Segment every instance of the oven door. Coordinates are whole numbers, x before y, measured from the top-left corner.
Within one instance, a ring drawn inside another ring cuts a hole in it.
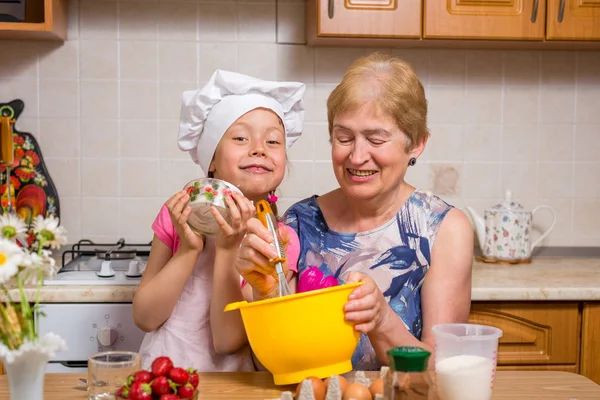
[[[50,361],[47,365],[45,372],[48,373],[87,373],[87,362],[54,362]]]
[[[44,312],[46,316],[39,316],[38,323],[38,332],[41,336],[51,331],[63,338],[67,345],[67,351],[57,352],[47,365],[48,372],[87,372],[87,361],[90,355],[100,351],[121,350],[138,352],[145,333],[138,328],[133,321],[131,303],[47,303],[40,305],[40,311]]]

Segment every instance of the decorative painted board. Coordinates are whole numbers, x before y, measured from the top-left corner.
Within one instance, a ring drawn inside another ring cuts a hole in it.
[[[11,206],[25,222],[29,223],[38,215],[60,217],[60,211],[58,194],[44,162],[39,144],[32,134],[18,131],[16,125],[18,118],[24,110],[25,105],[22,100],[17,99],[7,103],[0,103],[0,189],[0,202],[3,213],[7,211],[9,203],[9,192]],[[10,171],[10,184],[7,188],[7,171]],[[9,154],[11,146],[14,153]],[[10,142],[12,131],[12,146]]]

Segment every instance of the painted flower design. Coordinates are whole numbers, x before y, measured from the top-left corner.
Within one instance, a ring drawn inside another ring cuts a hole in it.
[[[39,157],[34,151],[30,150],[26,150],[26,151],[21,148],[15,150],[15,158],[19,157],[19,166],[15,170],[15,174],[23,181],[27,182],[34,178],[36,174],[36,168],[40,161]]]
[[[203,195],[207,201],[212,201],[218,193],[211,187],[206,187],[204,190]]]

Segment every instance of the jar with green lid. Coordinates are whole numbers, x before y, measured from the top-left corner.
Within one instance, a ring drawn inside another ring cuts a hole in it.
[[[429,351],[418,347],[397,347],[387,351],[389,364],[389,368],[384,377],[384,400],[438,400],[437,391],[432,371],[428,370],[428,361],[431,354]]]

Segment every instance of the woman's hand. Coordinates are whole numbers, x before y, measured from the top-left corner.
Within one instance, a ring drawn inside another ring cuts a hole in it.
[[[236,269],[253,288],[258,296],[262,298],[274,297],[278,289],[276,272],[273,263],[269,261],[277,257],[277,253],[272,245],[273,238],[267,228],[256,218],[251,218],[247,224],[247,232],[245,237],[242,241],[237,253],[236,264]],[[287,231],[284,226],[279,226],[279,233],[285,248],[289,240],[289,236]],[[287,261],[282,263],[285,275],[288,269]]]
[[[211,207],[211,212],[217,223],[221,231],[217,234],[216,246],[228,250],[238,248],[247,230],[247,221],[255,215],[255,208],[252,202],[244,196],[234,192],[230,195],[226,196],[225,199],[229,209],[231,220],[230,225],[215,207]]]
[[[353,271],[349,275],[345,283],[363,282],[363,284],[354,289],[350,295],[349,300],[344,307],[346,321],[356,322],[355,329],[360,332],[366,334],[381,328],[393,312],[387,303],[382,293],[372,279],[368,276],[358,272]]]
[[[200,252],[203,250],[204,244],[204,237],[194,232],[187,223],[187,220],[191,212],[191,208],[188,204],[190,198],[187,192],[183,190],[172,196],[165,204],[169,212],[173,224],[180,239],[182,248]]]

